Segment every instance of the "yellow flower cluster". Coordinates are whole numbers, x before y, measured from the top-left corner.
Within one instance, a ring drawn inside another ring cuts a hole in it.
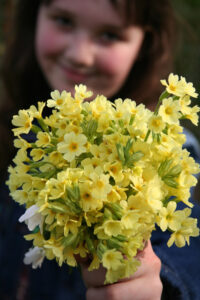
[[[187,118],[197,125],[199,108],[196,106],[190,107],[191,97],[197,97],[194,87],[183,78],[170,73],[168,81],[160,81],[167,88],[160,97],[155,111],[151,112],[142,104],[138,105],[130,99],[116,99],[113,103],[101,94],[92,101],[87,101],[93,94],[83,85],[75,86],[74,96],[67,92],[53,91],[47,103],[39,102],[37,107],[33,106],[26,110],[21,110],[13,118],[12,123],[16,127],[13,131],[16,138],[14,144],[18,151],[13,161],[15,165],[9,167],[10,176],[7,182],[11,195],[15,201],[26,206],[26,213],[20,218],[20,222],[25,221],[32,233],[26,236],[26,240],[33,240],[34,247],[26,257],[26,261],[34,263],[34,267],[40,266],[44,257],[57,260],[60,266],[65,263],[71,266],[77,266],[77,256],[91,258],[90,270],[97,269],[101,263],[107,270],[105,283],[113,283],[134,273],[140,263],[135,257],[138,251],[143,249],[146,241],[150,238],[156,224],[164,231],[168,229],[171,233],[168,243],[169,248],[174,242],[179,248],[189,243],[190,237],[198,236],[197,220],[190,217],[192,205],[189,200],[190,196],[190,188],[196,184],[197,180],[195,176],[199,171],[199,166],[183,147],[185,137],[179,119]],[[51,109],[51,114],[43,118],[43,110],[46,105]],[[178,209],[179,202],[183,202],[187,208]]]

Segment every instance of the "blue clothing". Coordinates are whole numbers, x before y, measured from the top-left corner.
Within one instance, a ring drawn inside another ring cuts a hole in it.
[[[16,203],[8,196],[8,187],[4,186],[0,190],[0,300],[66,300],[85,299],[85,288],[79,270],[74,268],[71,270],[65,265],[59,267],[55,261],[49,261],[45,259],[41,268],[34,270],[30,267],[23,264],[24,253],[32,246],[32,242],[28,242],[24,240],[23,235],[27,233],[27,226],[18,222],[19,217],[24,213],[24,208]],[[163,294],[163,299],[172,300],[200,300],[200,237],[191,238],[191,243],[189,247],[179,248],[175,246],[168,248],[166,244],[169,237],[169,233],[163,233],[158,229],[153,232],[151,240],[154,251],[160,257],[162,264],[161,277],[164,289]],[[198,161],[200,160],[199,148],[187,143],[186,145],[193,157]],[[193,209],[193,217],[199,218],[200,214],[200,206],[196,203]],[[191,134],[187,132],[188,138]]]

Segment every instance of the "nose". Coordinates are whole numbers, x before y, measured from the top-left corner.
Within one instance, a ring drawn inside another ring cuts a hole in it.
[[[94,45],[91,40],[86,34],[82,33],[74,33],[72,36],[68,45],[66,48],[65,57],[71,65],[73,65],[80,68],[83,67],[92,67],[94,63],[95,57]]]

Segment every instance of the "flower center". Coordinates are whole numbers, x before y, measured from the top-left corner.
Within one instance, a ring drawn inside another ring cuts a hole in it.
[[[97,180],[97,187],[101,189],[102,188],[104,187],[104,183],[103,182],[99,180],[98,182]]]
[[[61,99],[57,99],[56,101],[57,105],[61,105],[63,102],[63,100]]]
[[[76,151],[78,148],[78,144],[74,142],[72,142],[69,146],[70,151]]]
[[[24,126],[25,128],[29,128],[31,124],[31,122],[30,121],[26,121]]]
[[[173,114],[172,113],[172,108],[171,107],[167,107],[165,110],[165,113],[169,115]]]
[[[175,91],[176,89],[176,87],[175,86],[171,84],[170,86],[169,84],[169,88],[171,91]]]
[[[91,201],[92,197],[90,196],[92,195],[86,192],[87,193],[83,194],[83,199],[87,201]]]

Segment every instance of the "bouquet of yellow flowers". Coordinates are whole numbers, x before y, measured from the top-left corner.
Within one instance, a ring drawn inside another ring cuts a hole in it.
[[[189,119],[197,126],[199,106],[190,107],[191,97],[198,97],[192,83],[187,83],[185,78],[170,74],[168,80],[160,80],[165,87],[154,112],[150,111],[142,104],[137,105],[130,99],[116,99],[113,103],[101,94],[91,101],[84,101],[93,95],[84,85],[75,86],[74,97],[68,91],[53,91],[47,103],[39,102],[37,107],[33,105],[28,109],[22,109],[13,118],[12,123],[15,127],[13,131],[16,137],[14,144],[18,151],[13,161],[15,165],[9,167],[9,178],[7,182],[12,198],[22,205],[26,205],[26,210],[19,220],[21,222],[25,221],[31,233],[24,237],[28,240],[33,240],[33,246],[25,256],[24,263],[32,263],[34,268],[41,266],[44,258],[57,260],[60,267],[64,262],[73,267],[77,265],[77,257],[90,257],[89,270],[97,269],[101,263],[106,269],[106,283],[112,283],[129,276],[135,272],[140,263],[136,258],[137,252],[142,249],[157,224],[163,231],[169,230],[171,235],[167,243],[169,247],[174,243],[179,247],[189,244],[190,237],[198,236],[197,220],[191,217],[190,188],[196,184],[197,180],[195,176],[199,171],[199,166],[183,147],[186,138],[180,125],[180,119]],[[52,111],[45,117],[41,116],[46,105]],[[183,202],[186,207],[178,210],[178,202]]]

